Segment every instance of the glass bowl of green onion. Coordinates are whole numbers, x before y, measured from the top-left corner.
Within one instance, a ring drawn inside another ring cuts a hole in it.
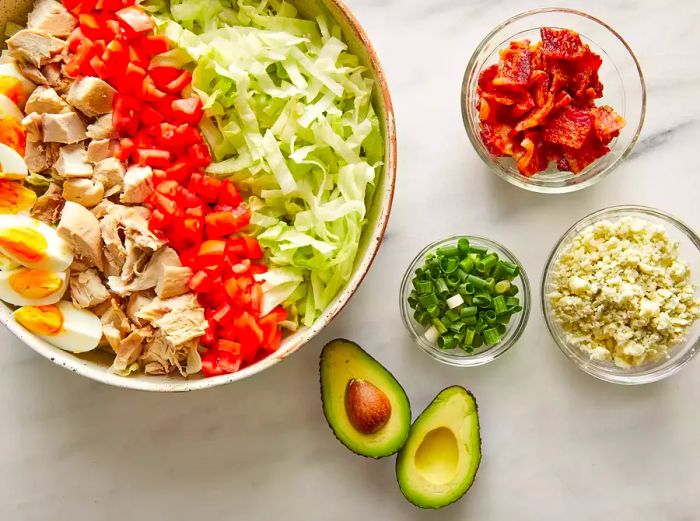
[[[526,326],[530,310],[530,286],[527,276],[515,255],[503,245],[484,237],[469,235],[456,235],[427,245],[413,260],[403,278],[400,293],[400,308],[404,324],[420,348],[436,360],[450,365],[466,367],[485,364],[500,356],[516,343]]]

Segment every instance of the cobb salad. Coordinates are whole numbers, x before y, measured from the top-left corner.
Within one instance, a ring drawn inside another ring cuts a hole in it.
[[[305,19],[285,1],[149,0],[140,5],[131,0],[37,0],[25,27],[8,24],[0,66],[0,298],[15,307],[16,322],[55,346],[77,353],[101,348],[114,356],[112,371],[124,375],[136,372],[211,376],[238,371],[277,350],[285,333],[312,324],[350,278],[373,188],[384,157],[382,130],[371,103],[373,80],[344,42],[340,30],[323,18]]]

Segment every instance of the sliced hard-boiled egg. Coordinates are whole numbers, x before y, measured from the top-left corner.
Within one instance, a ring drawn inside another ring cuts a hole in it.
[[[37,269],[21,267],[12,270],[0,271],[0,300],[18,306],[40,306],[54,304],[60,300],[65,292],[68,284],[68,272],[53,272]]]
[[[5,271],[14,269],[20,267],[18,263],[4,255],[0,253],[0,271]]]
[[[28,330],[60,349],[75,353],[87,352],[97,347],[102,337],[102,328],[100,320],[94,313],[78,308],[68,301],[61,301],[54,305],[38,306],[27,306],[17,309],[13,314],[18,323]]]
[[[28,98],[35,89],[35,84],[25,77],[17,65],[13,60],[8,62],[0,63],[0,93],[6,96],[22,110]]]
[[[20,120],[10,116],[0,116],[0,143],[5,144],[17,152],[22,156],[24,156],[26,148],[26,132],[23,125]]]
[[[22,156],[13,148],[1,142],[0,143],[0,179],[20,180],[25,178],[28,174],[28,168]],[[0,134],[2,134],[2,130],[0,127]],[[2,120],[0,120],[0,125],[2,124]]]
[[[65,271],[73,261],[73,253],[69,244],[62,238],[58,234],[54,228],[42,222],[27,216],[19,215],[0,215],[0,253],[26,267],[56,272]]]
[[[4,94],[0,94],[0,116],[5,117],[10,117],[20,121],[24,118],[24,114],[12,100]]]
[[[37,198],[36,193],[32,190],[28,188],[18,181],[12,181],[4,179],[0,179],[0,214],[16,214],[25,212],[31,209]]]

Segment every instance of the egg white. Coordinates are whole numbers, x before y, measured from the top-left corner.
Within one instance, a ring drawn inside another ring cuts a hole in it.
[[[14,60],[9,62],[0,63],[0,76],[8,76],[18,79],[25,99],[34,91],[36,85],[24,76]],[[24,109],[24,103],[22,102],[20,109]]]
[[[98,346],[102,336],[102,326],[99,318],[93,313],[87,310],[81,309],[66,301],[60,301],[56,305],[63,316],[63,326],[60,332],[54,335],[44,335],[33,333],[38,337],[59,348],[74,353],[81,353],[90,351]]]
[[[68,285],[69,276],[68,271],[57,273],[61,280],[61,286],[55,291],[43,298],[29,298],[17,292],[10,284],[9,280],[11,276],[19,271],[19,269],[0,271],[0,299],[8,303],[18,306],[39,306],[53,304],[57,303],[63,296]]]
[[[24,227],[36,230],[47,240],[47,248],[43,259],[38,262],[32,263],[24,261],[15,257],[0,245],[0,253],[14,261],[24,266],[31,268],[43,269],[48,271],[59,272],[65,271],[69,267],[73,260],[73,253],[71,247],[64,239],[60,237],[55,229],[45,223],[24,215],[0,215],[0,231],[9,228],[20,227]]]
[[[28,168],[22,156],[16,151],[7,145],[0,143],[0,179],[21,180],[27,177],[28,173]]]
[[[13,101],[4,94],[0,94],[0,116],[11,117],[16,119],[20,121],[24,118],[24,114],[22,112]]]

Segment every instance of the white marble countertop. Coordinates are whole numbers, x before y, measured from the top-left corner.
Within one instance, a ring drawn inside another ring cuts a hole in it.
[[[610,178],[583,192],[561,196],[544,196],[521,191],[489,174],[466,139],[459,110],[459,87],[466,63],[477,42],[502,19],[537,5],[528,1],[440,0],[352,0],[348,2],[371,36],[386,69],[396,109],[399,141],[399,171],[395,205],[386,239],[365,282],[342,314],[314,341],[292,357],[252,380],[209,391],[172,396],[125,391],[88,381],[44,360],[2,329],[0,333],[0,406],[3,412],[0,434],[0,517],[4,520],[141,520],[176,519],[305,520],[412,519],[686,521],[700,517],[700,416],[696,407],[700,391],[700,360],[669,380],[635,389],[603,383],[582,373],[560,353],[549,336],[537,307],[519,344],[498,361],[478,369],[451,369],[430,360],[412,344],[400,320],[396,298],[403,268],[423,244],[455,232],[479,233],[502,241],[520,256],[533,282],[536,301],[542,266],[554,242],[572,222],[597,209],[614,204],[637,203],[668,210],[700,229],[698,154],[699,122],[697,50],[700,46],[700,4],[694,1],[598,0],[559,3],[583,8],[613,25],[636,51],[646,76],[649,98],[646,125],[635,152]],[[416,415],[439,390],[453,383],[473,390],[480,404],[484,457],[474,487],[462,501],[438,513],[423,512],[405,502],[395,482],[393,458],[374,461],[355,456],[335,440],[322,415],[318,381],[318,356],[323,343],[337,336],[353,338],[388,366],[405,386]]]

